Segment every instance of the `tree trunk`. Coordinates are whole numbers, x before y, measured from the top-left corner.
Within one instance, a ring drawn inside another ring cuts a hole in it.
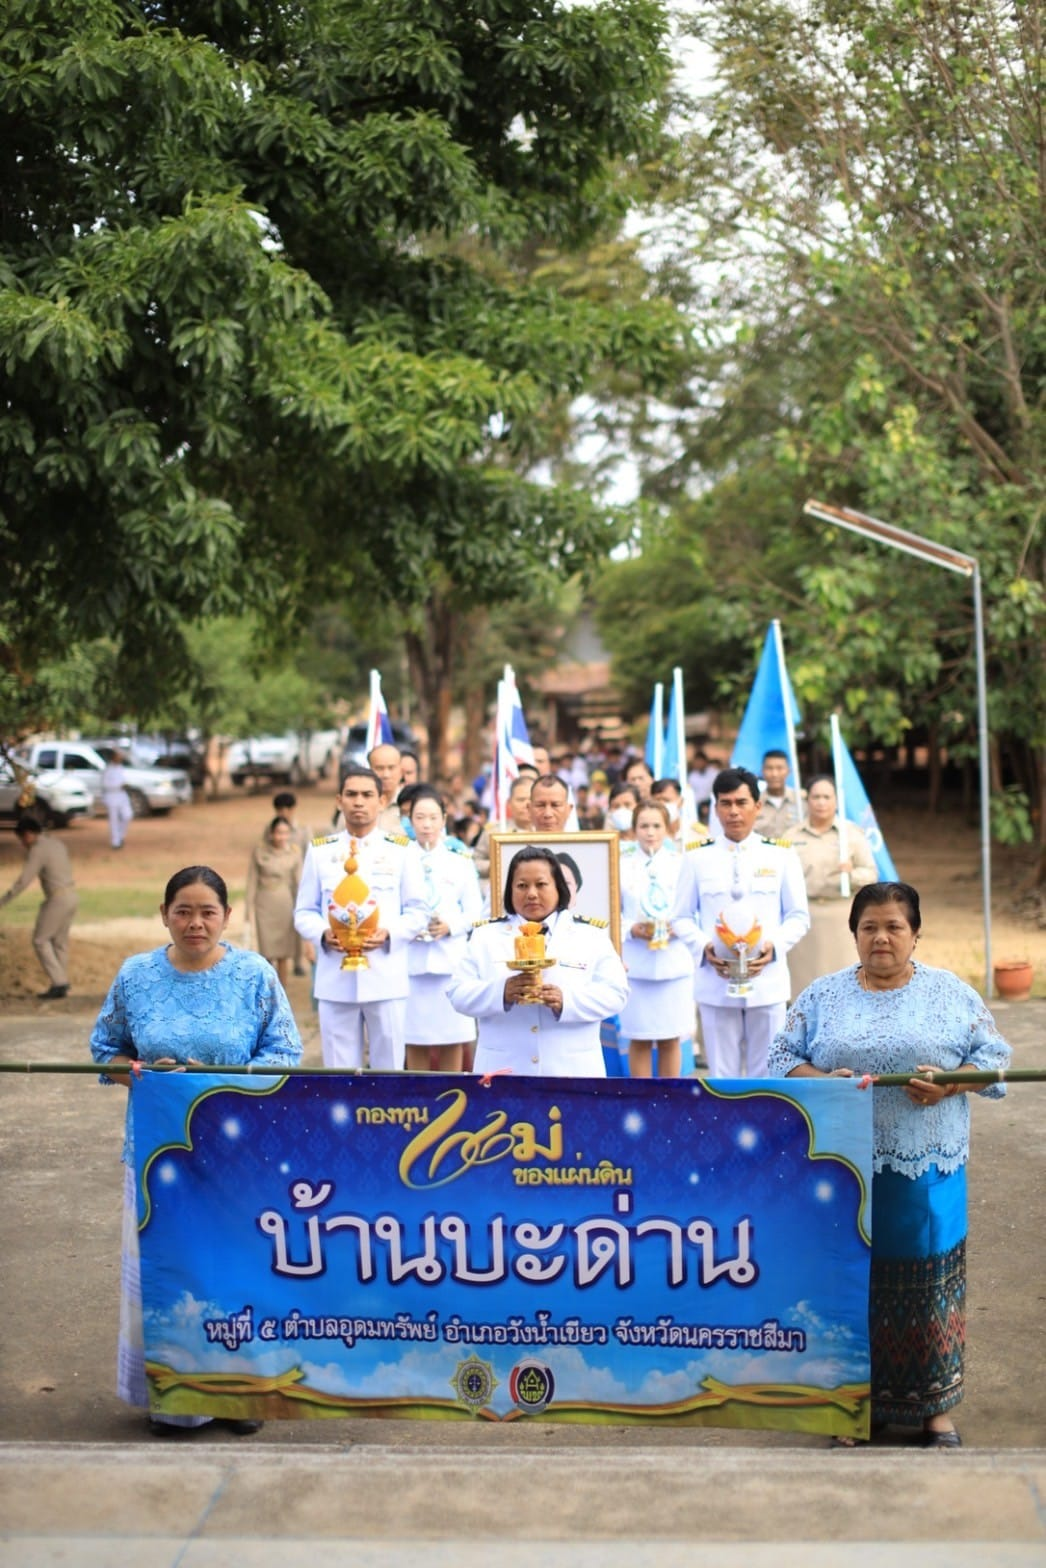
[[[929,773],[928,808],[931,815],[936,815],[940,808],[942,773],[941,760],[937,726],[931,723],[928,732],[928,769]]]

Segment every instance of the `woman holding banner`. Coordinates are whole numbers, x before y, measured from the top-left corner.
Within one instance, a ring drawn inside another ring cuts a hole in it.
[[[830,777],[822,776],[814,779],[808,788],[805,818],[785,834],[782,842],[796,849],[803,870],[810,912],[810,930],[788,953],[788,965],[793,999],[815,979],[838,970],[851,961],[852,947],[848,918],[852,893],[876,881],[878,875],[871,849],[861,828],[840,819],[835,785]]]
[[[873,1103],[874,1158],[870,1322],[872,1425],[920,1426],[925,1448],[958,1449],[962,1443],[948,1412],[962,1399],[965,1314],[966,1165],[969,1154],[969,1091],[994,1099],[1005,1092],[1004,1086],[941,1085],[915,1075],[936,1069],[954,1073],[1004,1068],[1011,1054],[979,994],[952,974],[914,962],[922,919],[916,889],[896,881],[866,885],[855,897],[848,922],[857,946],[858,965],[817,980],[797,998],[770,1050],[769,1071],[774,1076],[839,1076],[912,1073],[906,1086],[875,1088]]]
[[[273,967],[257,953],[232,948],[223,938],[231,914],[225,881],[209,867],[193,865],[175,874],[168,882],[159,914],[171,940],[165,947],[131,957],[121,966],[91,1033],[91,1056],[104,1068],[101,1081],[131,1087],[135,1065],[140,1063],[220,1066],[253,1063],[280,1068],[298,1064],[303,1049],[287,998]],[[147,1407],[133,1140],[132,1104],[129,1098],[123,1153],[125,1173],[117,1392],[131,1405]],[[149,1429],[156,1436],[172,1436],[209,1423],[207,1416],[157,1414],[149,1417]],[[217,1423],[240,1436],[255,1432],[261,1423],[229,1419]]]

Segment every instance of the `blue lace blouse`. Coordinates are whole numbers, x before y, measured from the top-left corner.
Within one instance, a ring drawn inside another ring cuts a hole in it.
[[[1012,1054],[979,994],[949,972],[916,963],[910,984],[896,990],[865,992],[858,983],[858,965],[820,978],[807,987],[792,1005],[769,1053],[769,1075],[783,1077],[804,1063],[827,1073],[844,1066],[859,1074],[906,1072],[924,1064],[946,1069],[966,1067],[987,1070],[1006,1066]],[[967,1094],[948,1097],[929,1107],[913,1105],[901,1087],[873,1089],[874,1170],[892,1169],[914,1180],[934,1165],[945,1174],[959,1169],[968,1160],[970,1114]],[[1006,1086],[995,1083],[978,1092],[991,1099],[1004,1095]]]
[[[92,1058],[103,1067],[117,1056],[132,1056],[145,1063],[166,1057],[186,1062],[191,1058],[207,1065],[271,1064],[275,1068],[298,1065],[302,1052],[301,1039],[287,998],[272,966],[256,953],[233,948],[223,943],[224,955],[211,969],[195,972],[178,971],[169,960],[166,947],[125,960],[112,985],[90,1036]],[[123,1157],[126,1164],[133,1160],[129,1103]],[[114,1082],[103,1073],[102,1082]]]

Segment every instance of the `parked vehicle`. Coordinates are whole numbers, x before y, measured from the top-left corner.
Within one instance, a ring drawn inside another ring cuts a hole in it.
[[[138,733],[124,737],[114,736],[91,742],[101,754],[106,755],[106,746],[118,746],[128,761],[135,766],[152,768],[158,767],[187,773],[194,788],[200,788],[205,784],[207,775],[206,748],[199,740],[187,735],[152,733]]]
[[[6,759],[0,757],[0,818],[14,820],[26,813],[35,816],[45,828],[65,828],[76,818],[89,816],[93,808],[92,797],[79,779],[69,774],[50,770],[38,772],[20,768],[17,772]]]
[[[105,807],[101,797],[102,775],[107,759],[102,750],[85,741],[39,741],[17,748],[15,754],[18,761],[35,770],[53,769],[75,774],[90,795],[95,815],[105,814]],[[128,763],[125,767],[125,786],[136,816],[167,813],[177,805],[192,802],[192,784],[187,774],[177,770],[138,767]],[[122,748],[103,742],[103,751],[111,755],[113,750]]]
[[[347,735],[346,742],[341,758],[341,764],[343,768],[351,764],[367,765],[367,738],[368,726],[365,721],[350,726]],[[417,752],[417,740],[410,726],[400,720],[390,720],[393,736],[393,743],[402,751]]]
[[[339,729],[318,731],[288,732],[281,735],[266,735],[233,742],[226,751],[225,765],[233,785],[239,786],[262,780],[272,783],[299,785],[325,776],[337,759],[341,738]]]

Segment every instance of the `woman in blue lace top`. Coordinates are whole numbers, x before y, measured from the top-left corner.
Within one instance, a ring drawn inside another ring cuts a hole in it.
[[[276,1068],[297,1065],[302,1053],[300,1037],[285,994],[271,965],[257,953],[233,949],[222,938],[231,914],[225,881],[208,867],[196,866],[179,871],[168,883],[160,913],[170,938],[167,946],[126,960],[116,977],[92,1031],[90,1046],[93,1057],[105,1070],[102,1081],[130,1086],[134,1062],[210,1065],[270,1064]],[[117,1391],[130,1405],[147,1406],[133,1149],[132,1103],[129,1099],[123,1153],[125,1165],[123,1243]],[[208,1424],[208,1416],[151,1416],[148,1423],[154,1435],[170,1435]],[[258,1430],[259,1422],[226,1420],[217,1423],[241,1435]]]
[[[1003,1085],[939,1085],[914,1076],[906,1086],[875,1088],[873,1101],[874,1157],[870,1324],[873,1427],[895,1424],[920,1426],[926,1447],[955,1449],[962,1443],[948,1412],[962,1399],[965,1314],[966,1163],[969,1155],[969,1091],[994,1099],[1005,1092]],[[853,902],[848,923],[857,943],[858,965],[816,980],[797,997],[769,1053],[769,1072],[777,1076],[839,1076],[943,1070],[957,1072],[1004,1068],[1011,1054],[979,994],[952,974],[913,962],[921,921],[918,893],[906,883],[878,882],[860,889]]]

